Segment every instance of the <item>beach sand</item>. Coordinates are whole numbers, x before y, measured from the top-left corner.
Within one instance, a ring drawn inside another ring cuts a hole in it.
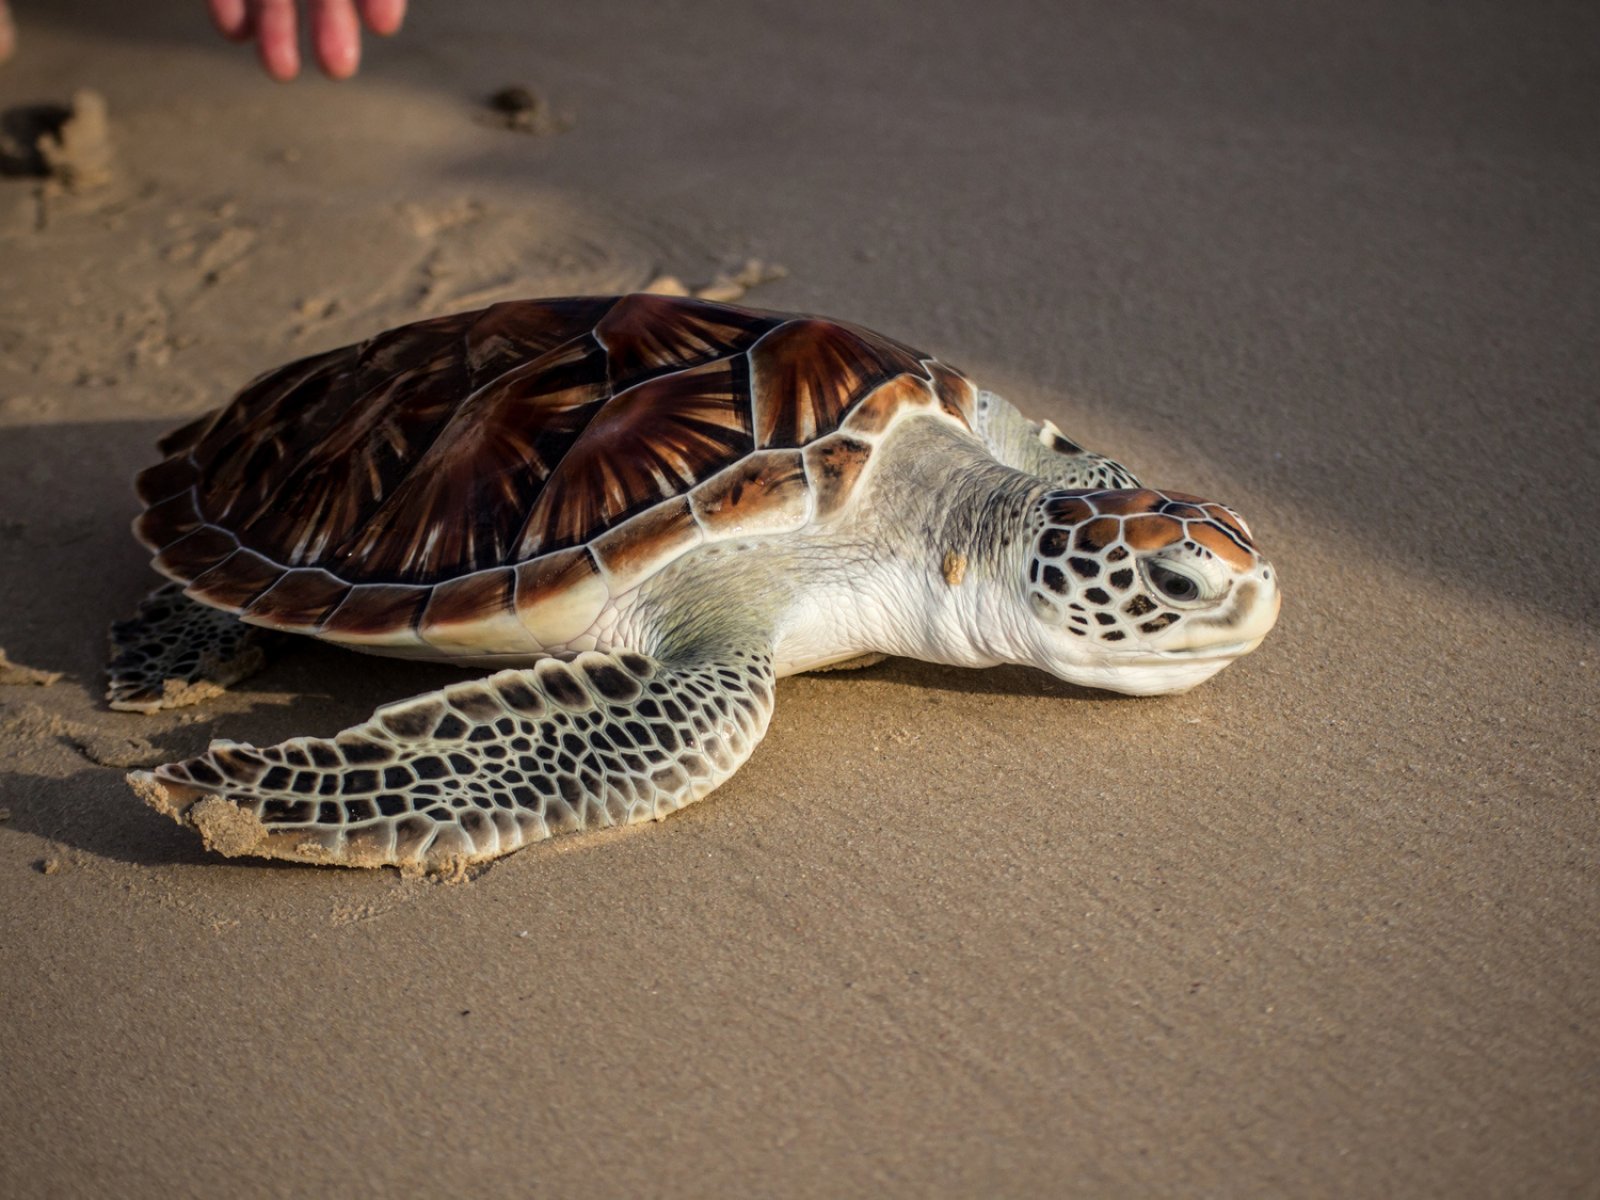
[[[19,0],[20,52],[0,73],[0,107],[67,104],[84,87],[105,97],[109,152],[86,131],[63,179],[0,178],[0,641],[14,662],[64,677],[0,685],[0,1191],[8,1196],[529,1195],[1600,1196],[1600,560],[1590,539],[1600,502],[1600,17],[1583,3],[858,4],[417,3],[402,37],[371,46],[359,81],[276,86],[208,29],[198,1]],[[928,350],[1157,484],[1218,497],[1243,511],[1283,577],[1283,618],[1262,649],[1187,696],[1139,701],[1082,691],[1019,668],[977,673],[907,662],[783,682],[771,735],[716,795],[659,825],[535,846],[460,884],[222,859],[134,799],[122,770],[196,752],[213,736],[261,742],[344,728],[378,705],[467,674],[306,646],[211,704],[146,718],[104,709],[104,630],[150,587],[129,484],[161,431],[220,402],[258,370],[404,321],[512,296],[629,290],[664,272],[701,283],[754,257],[789,269],[750,302],[853,319]],[[559,118],[541,137],[504,128],[482,101],[505,84],[531,87]]]

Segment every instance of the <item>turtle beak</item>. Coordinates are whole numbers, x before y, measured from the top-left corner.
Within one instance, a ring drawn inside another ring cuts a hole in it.
[[[1280,611],[1281,599],[1274,570],[1264,564],[1236,581],[1224,603],[1214,612],[1193,615],[1180,629],[1181,639],[1163,650],[1180,650],[1208,656],[1213,654],[1237,657],[1254,650],[1273,627]]]

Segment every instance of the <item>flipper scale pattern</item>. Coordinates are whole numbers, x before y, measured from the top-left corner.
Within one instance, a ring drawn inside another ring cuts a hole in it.
[[[509,670],[378,709],[370,720],[330,739],[299,738],[265,749],[219,740],[199,757],[129,776],[136,791],[155,807],[198,829],[210,846],[222,852],[361,866],[397,865],[442,870],[497,856],[555,834],[661,818],[712,791],[744,762],[764,733],[772,710],[774,676],[769,654],[751,649],[669,663],[631,652],[543,660],[532,668]]]

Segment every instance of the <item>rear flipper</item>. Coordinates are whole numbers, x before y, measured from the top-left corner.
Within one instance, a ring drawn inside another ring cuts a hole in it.
[[[554,834],[661,818],[715,789],[743,763],[764,733],[772,710],[774,675],[765,648],[666,662],[635,653],[584,653],[567,662],[552,659],[383,707],[369,721],[329,739],[298,738],[266,750],[219,740],[198,758],[128,775],[131,786],[148,804],[199,831],[208,848],[229,856],[248,855],[354,866],[392,865],[447,870],[501,855]]]
[[[187,598],[180,584],[168,583],[143,599],[133,617],[113,623],[110,634],[112,658],[107,668],[109,683],[106,697],[111,709],[148,713],[195,704],[220,694],[224,689],[259,671],[267,660],[267,652],[280,635],[242,622],[236,617]]]

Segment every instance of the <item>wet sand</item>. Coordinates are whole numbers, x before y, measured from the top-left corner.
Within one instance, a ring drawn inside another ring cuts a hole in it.
[[[1042,5],[874,4],[427,4],[351,85],[274,86],[207,29],[198,4],[20,3],[20,54],[0,72],[0,108],[106,97],[113,178],[78,191],[0,178],[0,642],[13,661],[63,678],[0,684],[0,1190],[7,1195],[1595,1195],[1600,1189],[1599,571],[1588,533],[1599,505],[1600,19],[1584,4]],[[1153,482],[1218,497],[1244,512],[1284,578],[1284,616],[1263,649],[1188,696],[1134,701],[1075,689],[1022,669],[968,672],[907,662],[784,681],[771,733],[750,764],[710,799],[655,827],[547,842],[458,885],[219,859],[132,797],[122,769],[231,737],[261,743],[344,728],[380,705],[463,674],[306,647],[212,704],[148,718],[108,712],[101,701],[104,630],[154,582],[127,528],[154,437],[272,365],[403,321],[512,296],[632,289],[663,273],[706,282],[754,257],[789,268],[750,301],[850,318],[932,351]],[[487,118],[481,99],[503,85],[531,86],[571,125],[536,137]]]

